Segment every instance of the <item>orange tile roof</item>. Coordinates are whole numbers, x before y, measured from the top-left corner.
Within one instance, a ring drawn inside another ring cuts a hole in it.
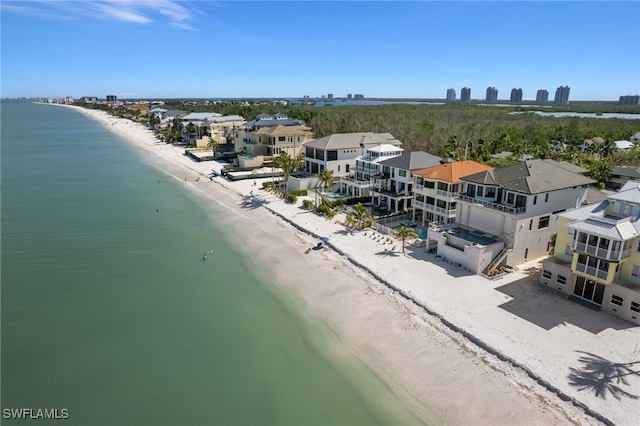
[[[493,169],[493,167],[489,166],[470,160],[458,161],[449,163],[445,163],[437,166],[412,171],[413,174],[429,179],[433,179],[453,183],[461,182],[461,177],[484,171]]]

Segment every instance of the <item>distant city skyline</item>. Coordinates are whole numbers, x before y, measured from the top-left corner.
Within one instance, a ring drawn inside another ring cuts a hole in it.
[[[123,98],[300,98],[306,95],[314,98],[333,93],[337,98],[356,93],[369,98],[443,99],[448,88],[471,89],[470,99],[484,99],[485,88],[494,86],[505,100],[513,88],[522,88],[524,101],[535,100],[539,89],[553,93],[559,86],[571,86],[571,101],[590,100],[616,101],[622,96],[640,95],[640,25],[640,1],[596,2],[584,1],[528,2],[507,1],[439,2],[348,1],[344,2],[264,2],[140,1],[86,1],[4,0],[0,3],[2,40],[1,84],[3,97],[117,96]],[[591,31],[584,23],[595,23],[607,31]],[[491,16],[491,26],[478,16]],[[291,19],[297,23],[292,31]]]

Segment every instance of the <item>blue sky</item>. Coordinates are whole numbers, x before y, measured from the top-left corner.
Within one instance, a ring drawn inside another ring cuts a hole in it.
[[[298,1],[172,1],[168,0],[116,1],[0,1],[1,10],[1,97],[35,96],[52,97],[117,95],[121,98],[197,97],[202,98],[272,97],[281,98],[315,96],[331,93],[338,97],[359,93],[369,97],[444,98],[448,88],[470,87],[472,98],[484,98],[487,86],[496,86],[500,99],[508,99],[512,87],[522,87],[525,99],[534,99],[537,89],[547,89],[552,100],[557,86],[571,86],[570,100],[617,100],[620,95],[640,94],[640,1],[605,2],[583,1],[506,1],[488,2],[384,1],[320,2]]]

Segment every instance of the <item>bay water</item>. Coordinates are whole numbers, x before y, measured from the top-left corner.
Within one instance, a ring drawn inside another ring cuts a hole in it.
[[[380,378],[367,368],[320,319],[311,316],[297,299],[278,289],[272,274],[259,274],[261,267],[245,246],[216,224],[216,212],[177,181],[144,161],[136,150],[96,122],[72,109],[21,101],[1,101],[1,379],[2,424],[42,424],[42,419],[16,420],[15,416],[39,417],[39,408],[66,418],[64,425],[342,425],[415,424],[420,422]],[[202,252],[216,248],[215,259],[202,261]]]

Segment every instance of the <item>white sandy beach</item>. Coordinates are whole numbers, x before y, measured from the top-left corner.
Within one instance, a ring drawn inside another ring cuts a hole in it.
[[[526,425],[595,424],[638,425],[640,414],[640,328],[604,313],[590,311],[537,284],[539,262],[534,262],[498,280],[490,281],[441,262],[421,248],[410,247],[402,254],[400,240],[389,241],[372,230],[351,234],[346,231],[339,214],[331,222],[302,209],[300,198],[295,205],[283,201],[250,180],[231,182],[219,176],[210,181],[207,175],[222,168],[217,162],[195,162],[184,155],[184,149],[161,143],[144,126],[94,110],[72,107],[98,121],[139,149],[151,163],[170,174],[210,202],[222,205],[234,212],[223,220],[275,273],[285,290],[299,298],[313,314],[324,320],[370,366],[430,424],[461,425]],[[318,241],[318,236],[329,236],[330,251],[304,252]]]

